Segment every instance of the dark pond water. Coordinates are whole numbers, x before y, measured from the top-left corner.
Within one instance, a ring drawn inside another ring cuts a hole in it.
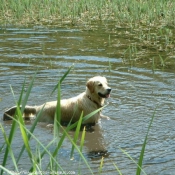
[[[56,94],[50,96],[51,92],[59,79],[70,66],[74,63],[74,68],[67,77],[62,85],[62,98],[68,98],[76,95],[84,91],[86,80],[91,77],[97,75],[102,75],[107,77],[112,90],[111,98],[108,99],[109,105],[104,109],[103,113],[109,116],[111,120],[102,120],[100,124],[95,127],[95,132],[87,132],[83,153],[95,175],[99,170],[101,158],[100,154],[95,152],[107,150],[109,154],[105,154],[103,170],[101,174],[115,174],[117,171],[113,164],[114,162],[123,174],[135,174],[136,170],[136,165],[127,156],[123,154],[119,148],[125,150],[137,163],[150,120],[155,110],[155,118],[151,129],[149,135],[143,163],[143,169],[147,174],[162,175],[167,175],[174,174],[175,170],[175,69],[152,71],[150,67],[144,68],[138,65],[131,67],[123,63],[123,60],[119,56],[127,47],[117,50],[109,45],[109,32],[105,27],[99,26],[95,26],[93,30],[82,30],[78,28],[61,27],[57,28],[52,27],[48,28],[42,27],[20,28],[8,28],[0,30],[0,116],[2,116],[5,109],[14,105],[14,99],[10,87],[12,87],[17,100],[25,78],[26,78],[26,89],[36,70],[38,70],[34,85],[28,101],[28,105],[37,105],[52,100],[56,100]],[[81,169],[81,174],[88,174],[89,170],[84,163],[80,164],[76,154],[74,160],[70,160],[70,156],[71,144],[67,139],[63,145],[59,154],[59,164],[66,170],[70,170],[75,171],[78,175],[78,165]],[[54,137],[52,132],[44,123],[39,123],[34,133],[43,144],[47,144]],[[18,156],[22,143],[19,130],[18,129],[12,147],[15,155]],[[26,152],[19,163],[20,170],[28,170],[31,165]],[[4,122],[1,117],[0,121],[7,133],[11,127],[11,122]],[[127,44],[127,37],[119,36],[120,44]],[[13,169],[13,165],[9,157],[6,168]],[[4,142],[2,132],[0,132],[0,148]],[[32,139],[31,144],[34,150],[37,148],[36,144]],[[0,154],[0,161],[2,159],[4,152],[3,149]],[[43,162],[47,163],[50,157],[45,157]],[[26,126],[30,128],[31,123]],[[73,131],[69,134],[73,135]]]

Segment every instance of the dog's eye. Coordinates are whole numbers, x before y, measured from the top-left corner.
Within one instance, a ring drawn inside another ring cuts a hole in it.
[[[99,85],[98,83],[98,86],[102,86],[101,82]]]

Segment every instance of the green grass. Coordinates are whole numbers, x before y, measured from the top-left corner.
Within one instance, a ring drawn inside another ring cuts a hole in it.
[[[91,113],[84,117],[83,116],[83,111],[78,122],[73,124],[69,123],[67,127],[62,127],[60,123],[60,97],[61,91],[60,86],[62,82],[66,77],[72,68],[72,65],[62,77],[58,82],[54,89],[52,93],[57,89],[58,100],[57,107],[58,110],[56,111],[55,115],[53,139],[46,145],[45,145],[34,135],[34,131],[40,116],[41,111],[36,118],[32,125],[30,129],[26,127],[23,119],[22,114],[27,103],[35,78],[36,74],[34,75],[32,80],[25,94],[24,93],[25,80],[24,82],[18,102],[15,101],[17,108],[15,116],[13,119],[11,129],[9,135],[6,133],[5,129],[1,123],[0,128],[2,133],[4,137],[4,142],[0,150],[1,154],[4,148],[5,150],[4,156],[2,160],[2,165],[0,165],[0,175],[1,175],[5,172],[9,174],[13,174],[13,172],[6,167],[7,163],[7,159],[9,159],[9,155],[14,166],[14,171],[19,172],[18,164],[21,159],[24,159],[23,154],[25,150],[28,156],[25,155],[25,159],[30,160],[30,166],[26,172],[30,172],[33,173],[41,171],[42,172],[62,171],[66,171],[66,167],[62,167],[57,160],[57,156],[64,141],[67,138],[72,146],[70,153],[70,160],[74,160],[74,152],[76,151],[79,155],[79,164],[82,163],[87,166],[88,170],[89,170],[89,174],[94,174],[87,160],[84,156],[82,152],[85,139],[85,133],[86,135],[85,126],[82,132],[80,142],[81,143],[77,144],[80,133],[80,129],[83,122],[91,117],[105,107],[105,106]],[[140,175],[142,171],[145,175],[146,174],[142,168],[142,164],[144,156],[144,153],[147,142],[148,135],[155,115],[155,110],[150,122],[143,145],[141,150],[140,155],[138,162],[137,162],[125,151],[120,148],[119,149],[128,157],[135,163],[137,168],[136,175]],[[14,155],[15,151],[11,145],[14,140],[15,133],[19,128],[23,142],[23,145],[19,154],[16,158]],[[42,160],[45,155],[49,155],[50,159],[47,164],[43,169],[42,164]],[[104,156],[99,163],[99,174],[103,173]],[[37,142],[35,153],[32,149],[30,143],[31,138]],[[123,175],[119,167],[113,162],[112,163],[118,174]],[[67,133],[75,127],[75,132],[73,138]],[[51,152],[49,148],[53,145],[55,149]],[[76,170],[81,174],[81,168]],[[13,97],[14,96],[13,89],[12,90]],[[22,106],[20,109],[20,104]],[[60,132],[62,133],[60,137]]]
[[[175,22],[174,20],[175,16],[175,2],[170,0],[146,0],[148,1],[140,0],[115,0],[111,1],[107,0],[100,0],[96,1],[92,0],[83,0],[79,1],[75,0],[51,0],[53,1],[45,0],[37,0],[39,1],[31,0],[1,0],[0,7],[0,19],[1,23],[16,23],[14,22],[25,24],[41,23],[46,24],[60,23],[60,21],[65,22],[65,21],[69,22],[73,24],[78,23],[85,23],[90,22],[96,20],[106,21],[107,20],[112,20],[117,22],[117,24],[122,24],[131,26],[140,25],[150,25],[165,24],[174,26]]]
[[[84,117],[83,116],[83,112],[79,121],[73,124],[69,123],[69,125],[65,128],[60,125],[60,115],[59,111],[60,107],[60,92],[61,94],[60,85],[61,83],[73,67],[72,65],[59,81],[52,92],[53,93],[58,88],[58,97],[57,110],[55,114],[54,127],[54,135],[53,140],[46,145],[44,145],[37,139],[33,133],[39,119],[41,111],[36,118],[29,131],[26,127],[22,115],[23,112],[31,91],[36,74],[34,75],[25,95],[24,94],[24,90],[25,82],[24,82],[18,102],[15,102],[17,107],[16,113],[14,119],[13,117],[12,126],[8,136],[2,124],[0,124],[0,128],[2,133],[4,137],[4,142],[2,147],[0,150],[0,154],[5,147],[4,157],[2,161],[2,165],[0,165],[0,174],[6,173],[13,174],[9,170],[5,168],[7,163],[8,155],[11,157],[13,164],[15,168],[14,171],[19,173],[18,164],[19,160],[21,159],[25,149],[28,155],[27,159],[29,158],[31,166],[27,171],[32,173],[40,171],[58,171],[56,170],[64,171],[57,161],[57,155],[66,137],[70,142],[72,144],[72,148],[70,152],[70,159],[73,159],[74,152],[77,151],[80,156],[80,161],[83,161],[86,166],[88,167],[90,174],[94,174],[93,173],[87,161],[83,155],[82,152],[85,136],[85,128],[84,128],[80,142],[80,147],[76,144],[80,134],[80,127],[83,121],[87,120],[91,117],[102,109],[99,109]],[[24,143],[19,154],[16,159],[14,155],[15,150],[11,147],[17,128],[19,128],[21,133],[22,138]],[[45,170],[41,169],[42,159],[48,153],[50,160]],[[29,142],[31,138],[35,140],[38,144],[37,150],[37,154],[33,152]],[[74,138],[71,138],[68,133],[68,132],[76,127]],[[52,152],[49,151],[50,146],[57,144],[54,151]],[[63,131],[62,136],[59,135],[60,129]],[[14,96],[13,89],[12,90],[13,97]]]
[[[54,25],[58,26],[67,24],[74,25],[83,29],[93,29],[93,24],[106,26],[106,28],[109,33],[108,44],[113,50],[114,56],[123,59],[123,62],[132,66],[136,64],[147,65],[151,67],[153,60],[155,66],[151,68],[162,69],[174,69],[175,61],[174,57],[175,37],[174,26],[175,28],[175,1],[169,0],[102,0],[95,1],[91,0],[14,0],[1,0],[0,7],[0,26],[19,25],[45,25],[50,26]],[[128,38],[127,43],[122,39],[122,44],[116,44],[121,38],[122,35]],[[119,32],[121,28],[123,28],[123,32]],[[112,38],[115,34],[117,37]]]

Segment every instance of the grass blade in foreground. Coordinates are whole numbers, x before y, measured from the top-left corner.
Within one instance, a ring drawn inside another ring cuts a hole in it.
[[[78,138],[81,127],[83,115],[83,112],[82,112],[79,120],[77,125],[75,133],[74,138],[73,140],[76,145]],[[70,156],[72,160],[73,159],[74,145],[72,145],[71,154]]]
[[[123,175],[122,174],[120,170],[114,162],[113,164],[119,174],[119,175]]]
[[[69,73],[72,68],[73,68],[74,64],[73,65],[69,67],[69,68],[62,77],[59,81],[60,82],[56,85],[51,93],[51,96],[57,88],[58,88],[59,84],[63,83],[62,82]]]
[[[102,173],[103,164],[104,160],[104,157],[102,156],[99,169],[99,175]]]
[[[84,162],[90,171],[92,175],[93,173],[87,161],[78,147],[74,142],[73,140],[69,135],[66,130],[62,127],[63,130],[69,140],[71,141],[72,145],[74,145],[75,148],[78,152],[81,157],[81,158]]]
[[[17,124],[15,120],[12,121],[12,126],[10,132],[8,140],[10,145],[11,145],[12,141],[14,137],[15,132],[17,127]],[[7,145],[4,156],[3,160],[2,165],[3,166],[5,167],[9,151],[8,145]],[[24,81],[20,96],[18,102],[19,106],[21,103],[24,90],[25,81]],[[11,86],[10,86],[12,94],[13,94],[13,98],[15,96],[13,90]],[[3,174],[3,168],[1,171],[1,175]],[[14,116],[16,117],[17,111],[16,111]],[[16,99],[15,102],[17,105]]]
[[[21,115],[21,117],[28,99],[33,83],[36,75],[36,72],[35,75],[34,75],[31,83],[30,84],[28,89],[24,100],[22,106],[21,110],[20,107],[20,105],[22,100],[23,92],[24,94],[24,89],[25,81],[24,81],[22,89],[20,95],[18,102],[18,103],[16,102],[14,93],[12,87],[11,88],[12,93],[17,107],[17,109],[14,116],[16,117],[18,114],[18,116]],[[8,141],[9,143],[10,146],[12,142],[12,140],[13,140],[17,125],[16,121],[14,120],[13,119],[12,126],[10,132]],[[7,144],[6,150],[4,156],[3,163],[1,164],[5,167],[7,159],[8,154],[9,152],[9,148]],[[1,175],[3,174],[3,168],[1,171]],[[22,133],[25,135],[23,131]]]
[[[82,134],[80,142],[80,151],[82,154],[82,151],[84,143],[86,130],[86,129],[85,125],[82,132]],[[79,174],[81,174],[81,171],[79,167],[78,175]],[[79,161],[79,165],[80,167],[81,159],[81,155]]]
[[[59,137],[60,127],[58,123],[60,123],[61,119],[61,102],[60,104],[61,98],[60,100],[61,96],[61,92],[60,83],[59,81],[58,86],[57,100],[57,104],[54,118],[54,138],[58,138]]]
[[[80,144],[80,150],[82,153],[82,149],[84,144],[86,129],[86,126],[85,128],[84,126],[81,139]]]
[[[61,120],[61,102],[60,104],[61,98],[61,84],[62,82],[66,77],[69,73],[73,66],[73,65],[69,67],[69,68],[61,78],[58,83],[54,88],[52,92],[51,91],[51,95],[52,95],[54,91],[58,88],[57,95],[57,105],[55,114],[54,119],[54,137],[57,138],[58,138],[59,134],[59,126],[58,122],[59,124]]]
[[[17,111],[19,123],[20,128],[22,137],[24,142],[25,148],[26,148],[28,153],[31,160],[32,162],[32,155],[30,147],[29,142],[30,137],[28,136],[27,135],[27,134],[24,128],[25,126],[25,125],[22,115],[28,100],[31,90],[33,86],[34,81],[36,76],[36,72],[33,77],[31,82],[30,83],[28,88],[24,99],[22,104],[22,108],[20,111],[20,105],[17,105]],[[17,162],[19,161],[19,157],[21,156],[24,149],[23,147],[20,154],[17,160]],[[24,91],[24,89],[22,89],[22,94]]]
[[[100,111],[108,105],[104,105],[104,106],[98,109],[83,117],[83,119],[82,123],[90,118],[98,112]]]
[[[48,147],[53,143],[54,143],[54,140],[53,140],[46,146],[43,145],[37,138],[38,137],[34,137],[36,136],[32,134],[34,133],[32,133],[27,129],[25,125],[23,126],[22,126],[25,131],[35,140],[36,140],[36,141],[44,150],[50,157],[53,161],[54,159],[54,161],[60,169],[60,170],[64,171],[62,169],[57,162],[57,160],[55,159],[47,148]],[[20,122],[16,119],[14,117],[14,121],[20,125]],[[29,169],[29,173],[30,172],[35,170],[33,170],[33,167],[32,165],[31,171]]]
[[[144,142],[142,146],[142,148],[138,162],[138,165],[136,175],[140,175],[141,171],[141,168],[139,167],[142,167],[143,160],[144,154],[145,149],[146,145],[149,132],[150,129],[154,118],[155,117],[155,113],[157,108],[157,106],[154,111],[153,115],[149,124],[146,136],[144,140]]]
[[[8,174],[9,175],[14,175],[14,172],[10,171],[4,167],[5,166],[0,165],[1,172],[7,172]]]
[[[27,134],[25,128],[25,124],[23,119],[22,114],[20,110],[20,108],[21,107],[17,106],[17,113],[18,117],[19,125],[21,131],[21,135],[26,149],[28,153],[29,157],[32,163],[32,154],[30,146],[28,136],[27,138]]]
[[[150,129],[154,118],[155,117],[155,113],[157,108],[157,106],[154,111],[153,115],[150,121],[147,131],[144,141],[143,145],[142,146],[142,150],[141,150],[139,158],[138,163],[124,150],[119,147],[119,149],[137,165],[137,168],[136,175],[140,175],[141,173],[141,171],[146,175],[146,172],[142,169],[142,165],[144,154],[145,149],[146,145],[149,132]]]
[[[23,113],[24,110],[28,100],[31,90],[33,86],[33,85],[36,75],[37,72],[36,72],[33,77],[31,82],[30,83],[28,88],[24,99],[22,105],[21,112]],[[24,91],[24,89],[21,90],[23,91],[22,94]]]
[[[9,142],[8,138],[2,125],[0,123],[0,127],[4,136],[4,138],[5,142],[8,147],[12,160],[16,171],[18,172],[18,169],[15,157],[14,156],[13,151]]]
[[[43,107],[36,117],[36,118],[30,130],[30,132],[29,134],[28,135],[28,140],[30,140],[31,136],[32,135],[30,133],[32,133],[33,133],[35,128],[37,124],[39,119],[40,119],[40,117],[45,105]],[[17,163],[18,163],[24,151],[25,147],[25,146],[24,144],[21,150],[17,159]]]
[[[141,168],[134,159],[124,150],[119,147],[120,150],[129,158],[134,162],[137,166],[144,174],[145,175],[147,175],[143,169],[142,170],[142,166]]]

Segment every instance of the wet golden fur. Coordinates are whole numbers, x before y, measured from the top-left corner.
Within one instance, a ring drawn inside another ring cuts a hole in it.
[[[72,119],[72,122],[78,121],[80,116],[83,110],[83,112],[84,116],[100,108],[104,105],[105,98],[108,98],[110,94],[111,90],[112,89],[108,86],[107,81],[105,77],[97,76],[92,78],[87,81],[86,88],[85,92],[82,93],[75,97],[61,100],[61,121],[68,122]],[[23,115],[25,119],[31,118],[37,116],[38,112],[42,110],[40,121],[44,122],[53,123],[54,118],[57,104],[57,101],[51,101],[39,106],[26,106]],[[92,124],[97,123],[100,117],[106,117],[101,114],[101,112],[98,112],[90,118],[83,123],[85,124],[90,123]],[[5,111],[3,118],[5,120],[12,119],[8,116],[13,116],[15,112],[16,108],[16,106],[13,107]]]

